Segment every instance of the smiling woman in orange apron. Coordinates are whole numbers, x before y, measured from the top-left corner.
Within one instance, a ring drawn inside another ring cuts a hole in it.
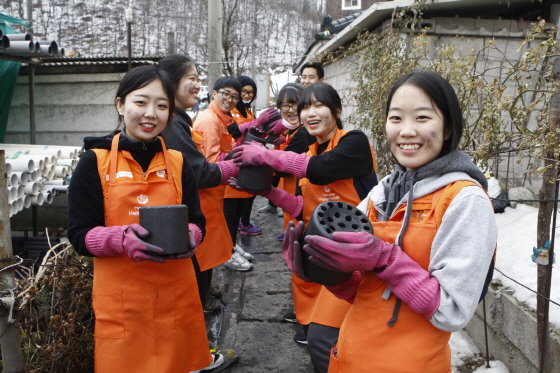
[[[173,110],[174,91],[168,76],[151,65],[131,69],[121,80],[116,96],[116,104],[120,120],[124,125],[123,131],[116,131],[104,137],[85,139],[85,151],[73,175],[69,193],[68,209],[69,223],[68,236],[75,250],[80,254],[94,257],[93,306],[96,318],[95,333],[95,372],[102,373],[119,371],[136,372],[186,372],[202,369],[212,363],[212,357],[208,352],[208,341],[191,257],[196,246],[202,241],[205,231],[205,220],[200,208],[196,184],[192,170],[179,152],[167,150],[162,138],[157,136],[167,125]],[[138,224],[140,206],[187,205],[189,209],[189,229],[191,251],[165,259],[159,255],[164,250],[142,240],[150,233]]]
[[[316,142],[316,138],[308,133],[307,129],[302,125],[297,112],[297,103],[304,88],[303,86],[297,83],[288,83],[281,88],[276,99],[276,105],[280,110],[283,120],[283,124],[288,130],[285,137],[286,140],[284,144],[280,145],[281,150],[293,152],[299,154],[308,152],[308,147]],[[318,292],[319,288],[315,286],[311,287],[304,281],[292,274],[291,286],[294,299],[298,299],[301,305],[301,299],[314,297],[313,292]],[[290,173],[284,173],[276,170],[276,175],[280,176],[279,188],[293,195],[301,195],[301,191],[298,178]],[[297,224],[297,220],[291,218],[289,213],[284,212],[284,225],[282,233],[278,238],[282,242],[285,230],[290,220]],[[305,327],[303,332],[299,332],[294,336],[294,340],[298,343],[306,344]],[[284,320],[291,322],[298,322],[294,311],[290,311],[284,315]]]
[[[298,102],[298,115],[309,134],[315,137],[317,142],[310,146],[307,153],[298,154],[290,151],[271,150],[255,145],[243,145],[235,149],[234,162],[240,166],[266,164],[279,171],[291,174],[300,179],[302,196],[297,196],[273,187],[266,197],[281,208],[292,217],[307,223],[314,208],[322,202],[329,201],[340,201],[357,205],[377,181],[374,168],[375,162],[374,155],[366,135],[361,130],[343,131],[341,119],[342,104],[338,93],[326,83],[317,83],[311,85],[304,90]],[[293,294],[296,317],[300,324],[308,326],[307,335],[308,347],[315,372],[325,373],[328,368],[330,350],[337,342],[339,328],[350,306],[347,302],[337,298],[321,285],[309,282],[301,272],[294,272],[298,278],[294,280]]]
[[[197,248],[197,252],[193,258],[201,302],[205,311],[215,311],[221,309],[222,304],[219,299],[208,297],[214,268],[230,259],[232,243],[226,221],[223,212],[221,199],[214,188],[226,184],[228,177],[237,175],[238,168],[230,161],[208,162],[202,151],[202,144],[204,139],[201,133],[192,129],[193,123],[190,116],[185,110],[196,105],[200,89],[199,73],[195,62],[183,55],[171,55],[160,60],[157,67],[166,72],[172,81],[175,89],[175,110],[173,116],[173,124],[166,127],[162,134],[168,147],[181,152],[188,161],[192,168],[198,185],[202,211],[206,219],[206,225],[207,231],[211,232]]]
[[[406,74],[397,81],[390,92],[387,104],[386,133],[391,152],[398,164],[396,170],[380,182],[358,206],[372,222],[374,233],[334,232],[332,240],[317,236],[306,236],[304,250],[312,256],[312,261],[328,269],[353,273],[353,279],[341,285],[327,288],[337,296],[353,304],[347,314],[341,328],[337,345],[332,350],[328,373],[360,373],[373,372],[396,373],[451,373],[451,354],[448,342],[452,332],[462,329],[469,321],[491,277],[491,263],[497,239],[497,231],[492,205],[485,191],[487,184],[486,178],[466,154],[457,150],[463,131],[462,116],[457,96],[448,82],[436,73],[423,71]],[[298,245],[293,243],[287,250],[294,253]],[[291,237],[297,236],[292,228]]]

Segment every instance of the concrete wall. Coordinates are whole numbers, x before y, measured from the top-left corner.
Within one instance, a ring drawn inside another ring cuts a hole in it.
[[[504,76],[507,72],[509,63],[519,59],[528,47],[533,47],[541,40],[536,40],[518,49],[530,24],[507,20],[502,20],[444,17],[423,20],[425,24],[432,25],[427,35],[431,38],[429,57],[420,62],[429,66],[432,59],[436,57],[437,49],[443,45],[454,44],[458,46],[456,56],[469,55],[472,50],[482,50],[488,41],[493,40],[501,51],[505,52],[506,63],[503,55],[492,51],[483,53],[478,65],[479,73],[485,71],[484,75],[487,81],[491,81],[496,76]],[[543,180],[537,175],[526,177],[525,172],[530,162],[535,163],[537,167],[543,166],[543,161],[538,159],[517,158],[515,153],[509,153],[495,158],[491,163],[490,167],[498,179],[509,180],[509,187],[523,186],[537,193],[540,188]],[[325,81],[337,89],[343,100],[344,105],[342,119],[346,129],[350,129],[350,123],[344,120],[356,110],[352,105],[347,90],[353,83],[351,75],[356,57],[350,57],[325,66]],[[536,113],[541,107],[537,107],[530,120],[533,126],[536,122]],[[474,119],[478,113],[476,108],[471,108],[471,113]],[[509,131],[510,123],[507,118],[502,118]],[[513,92],[513,87],[508,87],[506,93]]]
[[[511,373],[537,373],[539,364],[537,329],[537,321],[534,313],[518,301],[502,287],[494,287],[489,290],[485,299],[486,305],[486,318],[488,326],[489,355],[491,359],[502,361],[508,368]],[[472,338],[481,352],[485,355],[486,347],[484,329],[484,310],[482,301],[478,306],[474,316],[465,329]],[[551,328],[548,343],[548,352],[546,358],[546,368],[543,372],[560,372],[560,330]]]
[[[101,74],[35,75],[36,144],[83,146],[83,137],[104,135],[116,128],[118,116],[114,105],[114,96],[122,75],[118,73]],[[30,143],[28,76],[19,76],[17,82],[8,121],[5,143]],[[52,204],[37,207],[37,229],[42,233],[47,227],[52,235],[57,228],[66,229],[68,225],[67,212],[67,194],[62,194],[55,197]],[[25,209],[12,216],[10,220],[13,231],[33,231],[33,218],[31,209]]]
[[[84,136],[101,135],[106,134],[116,128],[118,116],[115,107],[114,95],[122,74],[118,73],[104,74],[35,75],[35,101],[36,143],[48,145],[69,145],[82,146]],[[30,143],[28,76],[18,76],[8,120],[5,143]]]

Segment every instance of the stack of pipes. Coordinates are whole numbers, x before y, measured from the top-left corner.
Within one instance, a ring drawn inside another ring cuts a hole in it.
[[[0,144],[0,149],[4,149],[6,166],[9,207],[9,216],[12,216],[24,208],[28,208],[33,205],[41,206],[45,203],[50,204],[55,196],[61,193],[66,193],[70,178],[78,162],[78,158],[84,149],[79,147],[69,146],[36,145],[22,144]]]
[[[0,30],[0,53],[15,54],[27,57],[64,57],[65,53],[63,48],[59,48],[57,43],[54,41],[33,41],[31,34],[3,34],[2,30]]]

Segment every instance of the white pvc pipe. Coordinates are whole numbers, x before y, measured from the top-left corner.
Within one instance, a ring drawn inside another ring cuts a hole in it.
[[[67,167],[65,166],[56,166],[54,172],[54,174],[58,177],[64,178],[67,174]]]
[[[47,185],[59,185],[61,186],[66,185],[66,180],[64,179],[55,179],[53,180],[49,180],[44,184]]]
[[[71,150],[61,150],[61,155],[59,159],[72,159],[76,157],[77,155],[77,150],[73,149]]]
[[[75,168],[78,162],[76,159],[62,158],[57,160],[57,166],[66,166],[73,169]]]
[[[18,187],[16,186],[12,186],[10,189],[10,198],[12,201],[17,199],[18,197]]]
[[[29,171],[29,172],[33,171],[35,167],[35,163],[33,159],[17,158],[15,159],[6,159],[6,162],[7,166],[10,165],[12,171]]]
[[[46,178],[50,180],[51,179],[53,179],[55,175],[54,172],[55,171],[50,170],[52,171],[49,171],[46,177]]]
[[[62,156],[62,151],[59,149],[30,149],[28,153],[32,155],[36,154],[41,155],[55,156],[56,160]]]
[[[53,185],[53,189],[59,192],[67,193],[68,187],[68,185]]]
[[[46,187],[46,186],[42,188],[41,187],[40,192],[45,195],[49,193],[53,194],[55,190],[54,188]]]
[[[49,173],[50,169],[49,167],[45,167],[37,171],[40,172],[41,176],[43,177],[47,177],[48,173]]]
[[[42,205],[44,201],[44,197],[42,193],[39,193],[35,196],[31,196],[31,204],[33,205],[40,206]]]
[[[32,156],[30,155],[19,155],[18,157],[13,159],[29,161],[27,160],[33,160],[34,164],[34,168],[40,168],[44,167],[45,163],[46,157],[39,155]]]
[[[27,195],[26,194],[23,198],[24,206],[24,208],[29,208],[31,205],[31,196]]]
[[[30,175],[26,172],[20,171],[12,173],[17,176],[18,179],[18,183],[22,184],[26,184],[28,181],[28,175]]]
[[[30,181],[35,182],[38,180],[38,174],[37,170],[32,170],[34,171],[30,172],[29,177]]]
[[[40,187],[38,183],[36,182],[30,182],[25,185],[24,192],[27,195],[36,195],[39,191]]]
[[[12,217],[13,215],[13,209],[12,204],[9,204],[9,217]]]
[[[18,176],[13,173],[9,174],[7,174],[7,186],[13,186],[17,185],[18,181],[19,181]]]
[[[12,173],[12,168],[11,164],[6,162],[6,174],[8,175]]]
[[[54,198],[52,193],[47,193],[45,197],[45,201],[47,204],[51,204],[53,202]]]
[[[19,184],[17,188],[17,196],[18,198],[22,198],[25,193],[25,185],[23,184]]]
[[[23,210],[24,206],[24,202],[22,197],[21,197],[17,199],[18,207],[18,212],[22,210]]]

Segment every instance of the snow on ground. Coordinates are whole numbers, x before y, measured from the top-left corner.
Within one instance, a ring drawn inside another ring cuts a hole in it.
[[[449,342],[452,354],[451,360],[453,369],[453,373],[459,373],[456,368],[463,365],[474,357],[477,357],[480,352],[469,335],[463,330],[453,333]],[[486,368],[486,363],[482,366],[472,372],[499,373],[509,373],[508,368],[500,361],[490,361],[490,368]]]
[[[495,215],[499,232],[496,264],[496,268],[513,279],[536,291],[537,285],[537,265],[531,261],[532,250],[536,245],[537,219],[538,209],[518,203],[516,208],[506,208],[504,213]],[[452,334],[450,342],[452,353],[452,364],[454,368],[460,366],[480,352],[466,332],[462,331]],[[536,294],[528,290],[505,277],[495,270],[493,278],[501,280],[505,287],[509,287],[514,291],[513,296],[520,301],[526,302],[529,307],[536,309]],[[551,299],[560,304],[560,271],[554,266],[552,276]],[[509,373],[507,368],[501,361],[490,361],[490,368],[486,368],[486,364],[473,371],[477,373],[483,372],[490,373]],[[560,306],[550,303],[550,323],[560,329]],[[555,247],[558,247],[560,235],[560,226],[555,235]],[[560,224],[560,218],[556,224]]]
[[[531,256],[536,245],[537,231],[537,219],[538,209],[518,203],[516,208],[506,208],[504,213],[495,215],[499,230],[496,267],[506,275],[532,289],[537,291],[537,264],[532,262]],[[536,294],[508,279],[495,270],[494,279],[500,279],[505,286],[510,287],[514,290],[513,296],[520,301],[526,302],[529,307],[536,309]],[[560,272],[555,264],[552,273],[552,283],[550,299],[560,304]],[[551,324],[556,328],[560,328],[560,306],[550,302],[550,312],[549,319]],[[560,241],[560,227],[558,227],[555,236],[555,251],[559,252],[558,245]],[[557,224],[560,224],[560,219],[557,218]]]

